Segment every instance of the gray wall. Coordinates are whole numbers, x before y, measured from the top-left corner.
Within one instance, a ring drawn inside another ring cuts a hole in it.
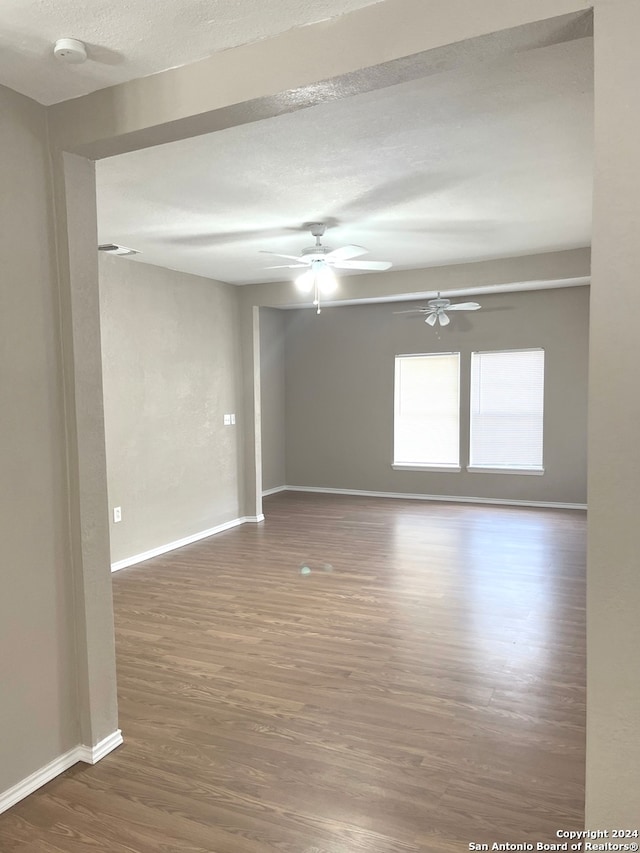
[[[116,562],[197,533],[240,516],[241,455],[240,450],[242,368],[238,334],[238,297],[233,286],[113,256],[100,256],[100,291],[108,487],[111,518],[114,505],[122,507],[122,522],[111,525],[111,559]],[[223,414],[236,413],[236,426],[223,426]]]
[[[477,297],[483,308],[474,314],[456,315],[448,328],[431,330],[419,317],[394,316],[393,311],[416,303],[373,305],[325,308],[319,317],[311,309],[287,312],[286,360],[286,464],[288,485],[342,488],[377,491],[586,504],[586,436],[589,291],[586,286]],[[546,360],[544,476],[472,473],[464,471],[467,453],[464,426],[468,421],[469,355],[472,350],[512,349],[543,346]],[[463,436],[460,473],[394,471],[391,466],[393,450],[394,355],[406,353],[440,352],[458,351],[462,353],[461,403]]]
[[[640,4],[635,0],[597,0],[595,19],[595,137],[592,300],[590,342],[589,453],[589,516],[587,592],[587,709],[586,826],[593,828],[639,822],[640,762],[640,679],[638,675],[638,650],[640,646],[640,564],[636,531],[640,514],[640,444],[637,437],[640,420],[640,286],[640,170],[637,165],[640,142],[640,113],[637,108],[637,82],[640,77],[640,53],[636,37],[640,29]]]
[[[51,178],[46,141],[45,108],[0,86],[0,238],[2,257],[0,288],[0,539],[2,546],[2,587],[0,595],[0,793],[80,742],[77,709],[71,565],[68,529],[63,398],[61,380],[57,281],[53,253],[53,229],[50,193]]]
[[[285,313],[277,309],[260,308],[260,364],[261,410],[262,474],[262,486],[265,491],[286,485],[285,444]]]

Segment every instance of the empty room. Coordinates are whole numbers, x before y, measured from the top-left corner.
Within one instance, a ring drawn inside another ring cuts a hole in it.
[[[152,25],[143,8],[79,10],[72,3],[2,11],[3,178],[7,200],[3,324],[4,571],[0,775],[0,850],[15,853],[99,850],[334,853],[511,849],[638,849],[638,757],[637,562],[628,532],[637,513],[636,364],[638,186],[632,158],[640,133],[628,103],[637,59],[628,35],[640,21],[631,0],[603,0],[595,9],[575,0],[476,7],[468,2],[286,3],[272,14],[243,3],[189,9],[175,0]]]

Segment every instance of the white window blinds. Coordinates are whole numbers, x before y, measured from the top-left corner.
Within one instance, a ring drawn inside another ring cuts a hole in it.
[[[472,354],[471,369],[470,452],[470,468],[489,468],[537,471],[543,471],[544,354],[542,348],[529,350],[494,352],[477,352]]]
[[[414,356],[396,356],[395,366],[394,464],[412,466],[459,467],[459,387],[460,353],[445,353]]]

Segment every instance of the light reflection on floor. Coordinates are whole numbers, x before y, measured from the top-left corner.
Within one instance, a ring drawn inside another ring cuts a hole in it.
[[[455,631],[460,647],[465,648],[469,667],[494,682],[498,673],[500,688],[505,690],[526,688],[532,709],[539,701],[545,701],[534,689],[545,680],[562,677],[557,671],[557,632],[554,627],[562,612],[567,585],[576,581],[558,573],[553,557],[563,545],[567,527],[557,530],[550,520],[552,514],[543,510],[493,507],[470,514],[462,528],[456,515],[440,505],[436,512],[397,515],[393,524],[394,554],[394,582],[399,594],[396,618],[409,621],[423,629],[425,660],[430,656],[430,639]],[[584,631],[583,612],[576,614],[575,632]]]

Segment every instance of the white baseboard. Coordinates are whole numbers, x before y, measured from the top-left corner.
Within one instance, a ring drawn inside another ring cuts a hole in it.
[[[0,813],[4,812],[75,764],[80,760],[79,753],[80,747],[75,747],[47,764],[0,795]]]
[[[78,747],[80,754],[79,760],[89,764],[94,765],[112,751],[123,743],[122,731],[118,729],[93,747],[83,746]]]
[[[237,518],[197,533],[115,562],[111,564],[111,572],[115,572],[196,542],[245,523],[258,523],[264,520],[264,514],[257,516],[247,516]]]
[[[289,487],[284,485],[262,491],[262,495],[263,497],[286,491]]]
[[[519,500],[465,496],[434,495],[343,489],[324,487],[293,486],[289,485],[282,489],[287,491],[356,496],[428,501],[515,506],[558,509],[587,510],[587,504]]]
[[[0,814],[7,810],[37,790],[80,761],[93,765],[123,742],[121,730],[117,730],[93,747],[89,747],[81,745],[75,747],[47,764],[4,792],[0,793]]]

